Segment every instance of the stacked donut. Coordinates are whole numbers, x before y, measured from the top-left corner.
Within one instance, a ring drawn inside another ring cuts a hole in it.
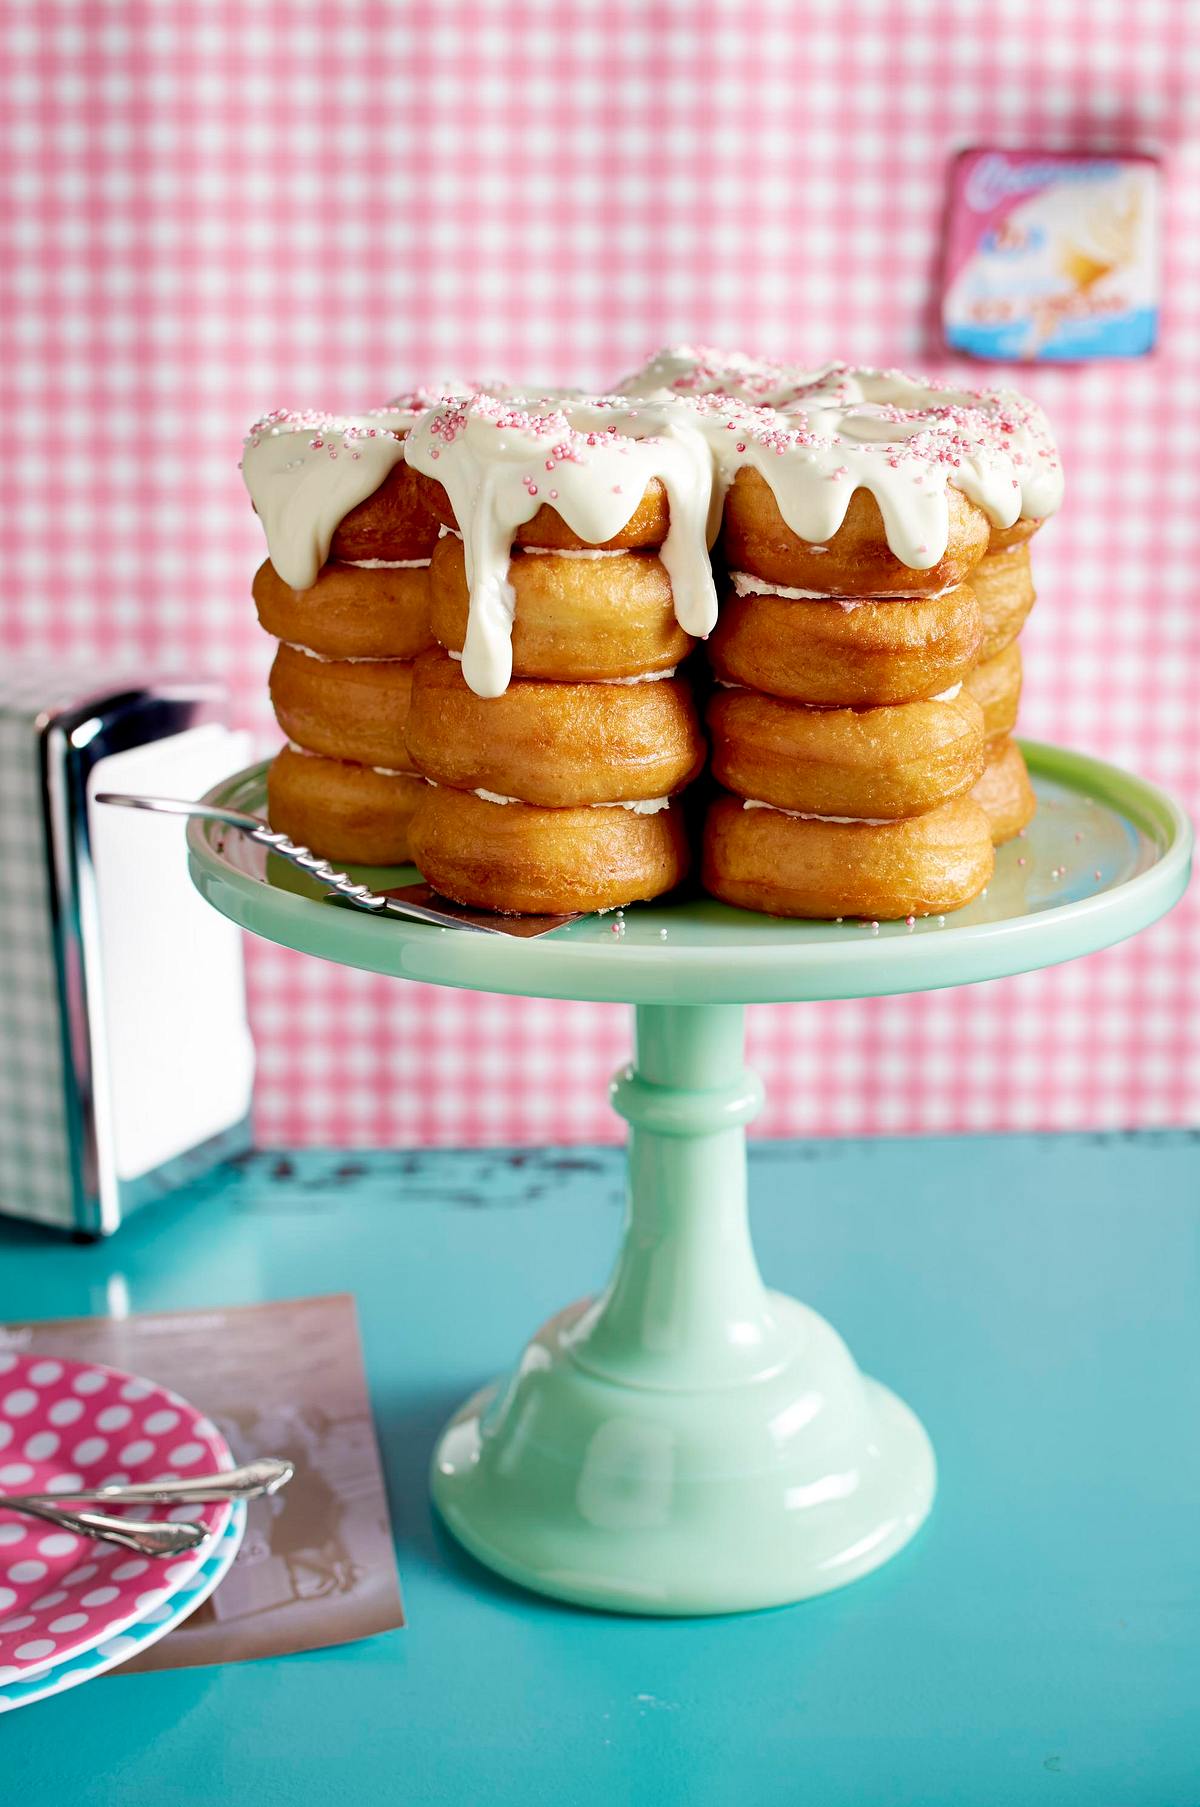
[[[985,768],[984,711],[966,686],[983,634],[976,597],[966,579],[977,541],[963,522],[924,590],[900,589],[912,576],[889,554],[877,508],[867,497],[852,510],[821,564],[779,521],[769,492],[752,480],[736,482],[727,503],[725,536],[732,588],[709,648],[718,685],[709,708],[713,774],[728,793],[709,809],[704,842],[704,887],[727,902],[781,916],[893,918],[955,909],[977,894],[992,873],[993,849],[986,816],[969,794]]]
[[[255,501],[267,523],[272,554],[255,575],[253,593],[261,625],[279,642],[270,677],[271,703],[288,743],[273,761],[268,774],[268,811],[273,826],[337,862],[384,866],[409,859],[409,824],[424,787],[409,758],[405,737],[415,661],[430,645],[429,566],[441,525],[429,500],[434,488],[402,460],[403,437],[418,409],[399,403],[356,424],[319,417],[278,415],[256,424],[247,447],[261,475]],[[311,444],[322,491],[342,483],[344,495],[302,534],[286,518],[295,439],[299,433]],[[284,490],[283,507],[266,473],[276,468]],[[354,494],[379,479],[359,501]]]
[[[1058,461],[1037,411],[1016,396],[950,390],[899,375],[834,366],[809,374],[780,366],[685,352],[657,359],[651,373],[702,415],[726,471],[723,548],[730,584],[708,652],[718,684],[708,711],[713,775],[725,791],[708,810],[703,847],[703,886],[727,902],[783,916],[894,918],[944,912],[964,905],[988,883],[994,844],[1021,826],[1033,801],[1019,753],[1009,739],[1020,676],[1014,648],[1004,650],[1027,605],[1017,583],[1021,545],[1058,499]],[[984,573],[986,614],[974,589],[975,572]]]
[[[983,709],[987,764],[972,794],[988,816],[994,844],[1000,845],[1018,835],[1032,819],[1037,805],[1021,751],[1011,736],[1016,723],[1022,683],[1022,662],[1017,638],[1035,599],[1028,542],[1039,522],[1024,519],[1007,532],[993,530],[987,554],[974,569],[971,580],[980,608],[983,632],[977,663],[963,685]]]
[[[595,442],[596,411],[587,404],[477,397],[445,407],[420,429],[409,456],[444,483],[443,527],[431,567],[432,629],[440,648],[417,661],[408,731],[409,755],[429,784],[411,825],[412,855],[434,888],[461,903],[508,912],[563,912],[611,908],[669,892],[684,878],[691,861],[680,795],[703,768],[705,748],[691,683],[676,670],[695,644],[681,619],[663,556],[670,507],[664,483],[650,476],[634,509],[602,481],[604,462],[620,459],[623,476],[638,468],[638,447],[604,414],[624,452]]]
[[[274,415],[254,429],[243,466],[272,554],[255,587],[264,624],[284,641],[271,682],[277,715],[292,744],[271,771],[271,819],[334,858],[398,859],[409,850],[434,888],[470,906],[525,913],[608,908],[672,890],[690,863],[681,794],[705,762],[691,684],[678,668],[698,639],[710,639],[712,772],[721,788],[703,831],[702,883],[719,899],[783,916],[906,917],[958,908],[987,884],[996,842],[1018,831],[1033,807],[1024,767],[1010,737],[1021,676],[1014,638],[1031,601],[1026,540],[1061,500],[1061,466],[1040,411],[1011,392],[956,390],[897,374],[830,365],[815,371],[686,349],[662,354],[610,396],[481,394],[427,396],[354,421]],[[719,609],[710,551],[720,535],[724,599]]]

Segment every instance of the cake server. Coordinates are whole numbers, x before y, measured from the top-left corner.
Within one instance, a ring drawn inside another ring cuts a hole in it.
[[[108,791],[95,794],[98,803],[217,821],[244,834],[301,871],[329,887],[328,899],[373,914],[392,914],[447,929],[534,939],[576,918],[570,915],[505,917],[466,909],[438,896],[424,883],[394,887],[378,892],[333,867],[327,860],[272,828],[262,817],[220,805]]]

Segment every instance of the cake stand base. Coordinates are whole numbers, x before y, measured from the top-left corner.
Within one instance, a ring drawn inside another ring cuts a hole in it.
[[[624,1239],[612,1278],[600,1298],[563,1311],[532,1341],[512,1376],[467,1404],[444,1433],[434,1456],[433,1493],[448,1525],[477,1558],[533,1589],[592,1606],[659,1614],[711,1613],[786,1604],[860,1577],[898,1550],[927,1515],[935,1486],[933,1454],[917,1419],[884,1388],[862,1377],[838,1335],[815,1313],[763,1289],[747,1229],[744,1132],[762,1092],[743,1066],[741,1005],[909,993],[1025,972],[1112,945],[1152,923],[1184,895],[1193,836],[1179,805],[1139,779],[1078,753],[1022,742],[1042,806],[1025,839],[1001,850],[989,891],[952,917],[883,925],[868,936],[857,923],[783,922],[698,899],[637,907],[619,923],[588,916],[538,940],[466,935],[326,904],[320,883],[270,860],[261,846],[196,820],[187,831],[193,876],[202,893],[235,922],[278,943],[344,964],[415,980],[508,994],[635,1004],[636,1060],[615,1079],[612,1102],[630,1124],[628,1205]],[[265,765],[218,785],[204,801],[261,814],[265,806]],[[412,880],[410,868],[355,873],[377,890]]]
[[[480,1561],[532,1589],[587,1606],[651,1614],[710,1614],[782,1605],[836,1588],[876,1568],[908,1541],[929,1511],[936,1485],[933,1452],[918,1419],[891,1391],[861,1375],[840,1336],[813,1310],[762,1287],[747,1226],[744,1127],[762,1100],[759,1085],[742,1067],[742,1010],[724,1006],[641,1006],[636,1013],[636,1062],[613,1083],[614,1105],[630,1122],[630,1184],[625,1237],[612,1280],[601,1298],[567,1307],[536,1334],[510,1378],[470,1399],[443,1433],[433,1463],[433,1496],[449,1528]]]

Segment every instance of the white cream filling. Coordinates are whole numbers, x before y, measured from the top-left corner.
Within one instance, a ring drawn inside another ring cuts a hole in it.
[[[347,560],[339,561],[353,568],[373,570],[378,569],[428,569],[431,563],[430,557],[404,560],[369,559],[361,560]]]
[[[839,824],[853,824],[877,826],[886,825],[892,819],[884,818],[864,818],[845,816],[826,815],[787,809],[759,800],[747,799],[743,801],[743,810],[760,809],[767,809],[794,819]]]
[[[898,602],[914,602],[935,600],[948,594],[958,585],[950,585],[936,591],[921,593],[875,592],[845,596],[825,591],[775,584],[748,572],[731,571],[729,575],[736,595],[740,597],[769,595],[790,599],[807,599],[834,602],[848,612],[869,603],[893,601]],[[812,551],[828,549],[812,547]]]
[[[334,656],[321,654],[308,647],[296,643],[282,642],[291,650],[296,651],[317,662],[337,664],[382,663],[410,663],[413,662],[396,656],[378,655],[344,655]]]
[[[334,755],[322,754],[302,746],[289,739],[285,742],[288,750],[303,757],[334,760],[338,763],[357,765],[357,761],[345,760]],[[377,774],[389,777],[415,777],[414,772],[376,766],[366,768]]]
[[[598,802],[585,806],[593,809],[610,808],[620,808],[639,815],[654,815],[670,807],[670,797],[623,801]],[[476,789],[471,793],[483,801],[499,805],[520,804],[526,800],[492,792],[485,789]]]
[[[606,678],[561,680],[565,682],[628,686],[670,679],[676,675],[677,667],[672,667],[665,670],[644,673],[631,676]],[[463,659],[463,652],[445,648],[449,658],[461,664]]]
[[[930,698],[924,700],[953,701],[964,688],[960,680],[940,693],[936,693]],[[827,710],[855,706],[847,704],[818,705],[795,702],[794,706],[815,709],[823,712]],[[748,687],[723,679],[716,679],[717,687],[736,690],[742,690]],[[865,705],[865,707],[892,707],[905,705]]]
[[[597,547],[577,548],[562,548],[522,546],[516,549],[521,556],[550,556],[582,560],[596,560],[623,556],[633,549],[627,548],[601,548]]]

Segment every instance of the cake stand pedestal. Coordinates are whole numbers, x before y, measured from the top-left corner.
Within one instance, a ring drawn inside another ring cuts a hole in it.
[[[862,1375],[838,1333],[810,1308],[764,1288],[749,1239],[744,1131],[762,1102],[761,1084],[743,1066],[743,1004],[903,993],[1002,976],[1093,951],[1134,933],[1168,910],[1186,888],[1192,836],[1184,814],[1163,794],[1110,766],[1050,748],[1025,746],[1042,807],[1027,837],[1001,850],[988,894],[958,914],[915,924],[783,923],[705,901],[630,909],[623,920],[589,917],[534,942],[467,935],[331,907],[305,878],[208,822],[189,827],[192,876],[222,912],[267,938],[347,964],[435,983],[515,994],[631,1002],[635,1009],[635,1059],[612,1081],[612,1104],[630,1125],[626,1227],[611,1280],[600,1296],[568,1306],[539,1330],[509,1374],[468,1401],[443,1432],[433,1459],[433,1496],[449,1528],[480,1561],[529,1588],[589,1606],[653,1614],[719,1613],[784,1604],[838,1587],[877,1567],[909,1540],[929,1511],[935,1491],[934,1454],[917,1416],[881,1383]],[[222,784],[208,800],[262,811],[264,767]],[[368,883],[404,883],[403,874],[365,870]]]

